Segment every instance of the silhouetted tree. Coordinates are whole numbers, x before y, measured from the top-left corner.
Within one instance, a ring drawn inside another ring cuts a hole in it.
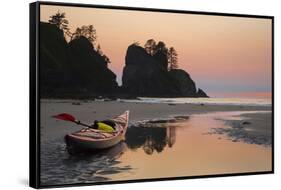
[[[153,55],[155,54],[156,50],[156,43],[154,39],[151,39],[147,40],[147,41],[144,46],[145,49],[148,54]]]
[[[168,126],[167,129],[167,143],[169,148],[170,146],[170,148],[175,144],[176,140],[176,127],[172,126]]]
[[[104,60],[107,64],[112,62],[110,60],[105,54],[103,55],[102,56]]]
[[[103,55],[103,52],[102,52],[100,44],[98,44],[96,50],[97,48],[97,52],[101,55]]]
[[[49,23],[52,24],[56,25],[58,28],[62,30],[66,33],[70,32],[69,31],[68,25],[69,23],[67,19],[66,18],[65,13],[60,13],[59,11],[54,15],[50,16],[50,18]]]
[[[175,47],[170,47],[168,51],[167,57],[168,55],[168,60],[169,70],[176,69],[178,68],[178,59],[177,57],[178,55],[175,49],[173,48]]]
[[[164,42],[160,41],[159,41],[156,46],[156,50],[154,56],[152,57],[155,57],[158,61],[161,66],[166,70],[168,70],[168,59],[167,61],[168,50]]]
[[[101,56],[104,60],[106,63],[106,64],[111,63],[110,59],[105,55],[101,49],[100,43],[99,45],[98,43],[96,50],[99,55],[101,55]]]
[[[135,42],[131,44],[133,45],[138,46],[140,46],[140,43],[138,41],[134,41]]]
[[[168,50],[165,43],[163,41],[159,41],[156,46],[156,51],[159,52],[164,53],[162,54],[167,54],[167,50]]]
[[[86,26],[84,25],[82,26],[77,28],[75,32],[73,34],[71,38],[71,39],[80,38],[78,37],[82,36],[86,37],[92,44],[95,44],[97,37],[96,33],[96,29],[92,26],[94,25],[90,25]]]

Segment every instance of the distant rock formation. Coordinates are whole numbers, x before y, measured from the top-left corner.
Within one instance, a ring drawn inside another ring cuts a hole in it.
[[[68,94],[71,96],[75,95],[78,97],[82,97],[86,94],[91,95],[101,95],[114,93],[118,87],[116,80],[116,75],[107,67],[107,63],[102,56],[94,48],[91,42],[86,38],[82,36],[67,43],[64,37],[63,31],[53,24],[40,22],[40,84],[41,96],[46,97],[56,97],[58,94],[63,96]]]
[[[179,69],[172,69],[170,72],[163,68],[163,63],[159,63],[159,59],[157,59],[149,54],[141,47],[137,45],[133,44],[128,47],[126,55],[125,66],[123,70],[122,82],[124,91],[133,95],[138,96],[166,97],[208,97],[204,91],[200,89],[197,92],[196,86],[194,82],[186,71]]]

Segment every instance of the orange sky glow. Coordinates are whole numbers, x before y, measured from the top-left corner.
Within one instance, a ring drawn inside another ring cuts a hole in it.
[[[177,50],[178,54],[179,67],[187,71],[196,83],[198,87],[204,89],[207,93],[211,94],[225,93],[263,94],[267,94],[266,96],[271,93],[272,63],[272,41],[271,20],[262,18],[251,18],[190,14],[118,10],[93,8],[41,5],[40,20],[46,22],[49,20],[50,15],[54,14],[58,11],[65,12],[72,32],[79,26],[92,24],[95,28],[97,32],[97,43],[101,45],[102,50],[111,60],[109,67],[113,72],[117,74],[117,80],[121,85],[122,72],[125,62],[125,55],[128,46],[134,42],[139,42],[142,46],[149,39],[153,38],[157,41],[164,41],[168,47],[172,46]]]

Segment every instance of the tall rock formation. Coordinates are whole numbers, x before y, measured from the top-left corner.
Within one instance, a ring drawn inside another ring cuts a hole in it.
[[[186,71],[179,69],[175,69],[168,71],[163,67],[163,63],[160,63],[158,59],[150,55],[141,47],[133,44],[128,47],[126,55],[125,66],[123,70],[122,82],[124,91],[135,96],[167,97],[208,97],[202,90],[197,91],[196,86],[194,82]]]
[[[107,66],[107,64],[103,56],[98,53],[94,48],[91,42],[86,38],[82,36],[69,42],[69,43],[65,40],[63,31],[54,25],[42,22],[40,24],[40,88],[42,97],[54,97],[68,95],[78,97],[83,97],[86,95],[103,95],[115,93],[117,91],[118,85],[116,81],[116,76]]]

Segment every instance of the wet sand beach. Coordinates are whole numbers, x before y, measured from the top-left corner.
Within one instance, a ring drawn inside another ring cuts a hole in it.
[[[223,133],[228,135],[234,142],[238,141],[242,141],[251,144],[255,144],[267,146],[271,146],[272,142],[272,113],[270,112],[257,112],[259,111],[255,112],[241,113],[238,118],[227,120],[225,120],[227,125],[230,127],[226,128],[214,128],[214,133],[221,134]]]
[[[57,184],[70,184],[84,182],[94,182],[116,180],[122,180],[184,176],[191,176],[230,173],[238,173],[264,171],[270,171],[272,166],[271,159],[271,106],[210,105],[180,104],[163,103],[159,104],[109,101],[61,100],[46,100],[41,100],[41,182],[46,185]],[[67,153],[63,137],[67,134],[82,128],[71,123],[54,119],[50,116],[60,113],[70,113],[82,121],[90,123],[97,119],[107,119],[120,114],[126,110],[130,110],[130,122],[125,141],[106,151],[92,155],[71,155]]]

